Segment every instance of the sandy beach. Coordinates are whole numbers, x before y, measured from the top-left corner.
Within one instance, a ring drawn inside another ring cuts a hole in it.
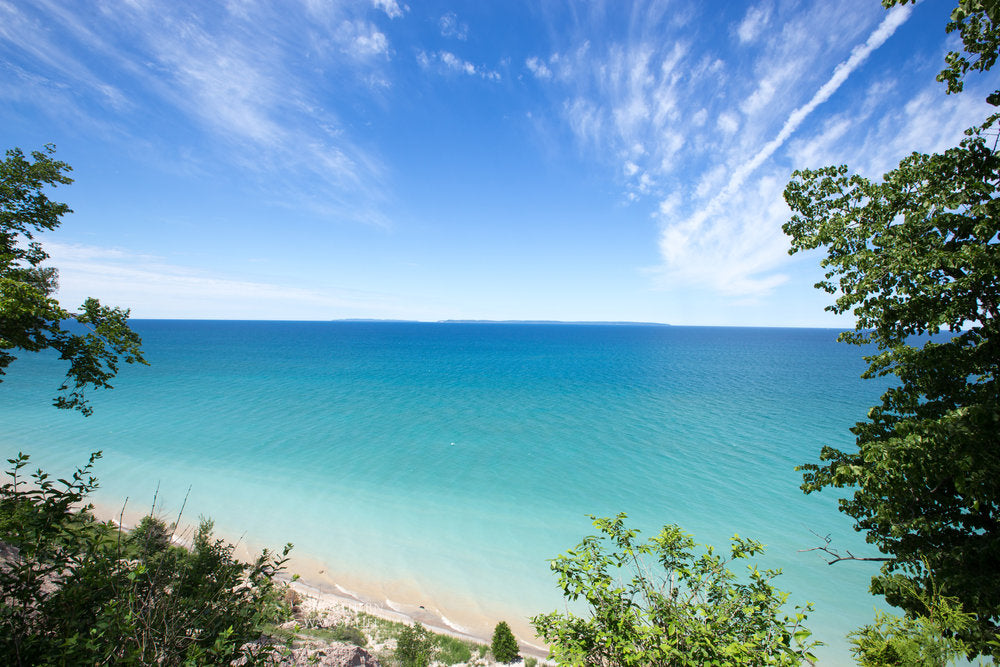
[[[489,613],[489,604],[482,601],[470,600],[451,605],[443,604],[433,592],[421,590],[407,582],[380,581],[375,577],[366,579],[337,572],[334,566],[306,554],[297,553],[293,550],[283,572],[278,576],[303,598],[302,609],[335,618],[361,612],[386,620],[410,624],[418,622],[434,632],[489,645],[495,623],[505,619],[517,638],[523,655],[544,659],[548,654],[547,648],[537,639],[527,617],[499,618]],[[104,502],[92,502],[94,515],[100,520],[114,522],[127,530],[138,524],[149,511],[129,502],[118,508]],[[262,544],[249,535],[230,535],[216,529],[215,536],[235,545],[235,555],[242,560],[253,561],[265,547],[273,552],[282,549],[284,544]],[[173,540],[178,545],[189,546],[198,524],[182,513]],[[169,524],[178,519],[158,512],[157,516]]]

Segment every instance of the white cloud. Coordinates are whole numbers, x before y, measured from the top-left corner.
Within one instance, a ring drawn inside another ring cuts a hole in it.
[[[526,66],[536,78],[543,79],[550,79],[552,76],[552,70],[542,61],[535,57],[531,57],[526,60]]]
[[[476,74],[476,66],[469,62],[462,60],[450,52],[442,51],[439,55],[441,62],[447,67],[453,70],[464,72],[471,75]]]
[[[784,275],[775,271],[786,258],[787,242],[781,234],[780,225],[787,215],[780,195],[787,172],[779,168],[772,168],[757,180],[754,187],[747,187],[749,177],[766,163],[810,114],[836,91],[857,67],[905,21],[911,11],[908,7],[890,11],[863,44],[853,49],[848,59],[837,65],[828,80],[821,85],[807,102],[790,113],[779,131],[749,158],[726,170],[725,184],[718,189],[704,181],[695,195],[702,199],[714,192],[710,199],[699,204],[686,219],[665,218],[660,247],[665,263],[664,274],[669,280],[686,284],[708,284],[724,294],[741,295],[763,295],[786,280]]]
[[[732,191],[740,187],[747,176],[774,153],[818,106],[829,99],[857,67],[877,48],[907,19],[913,8],[907,6],[892,9],[864,44],[855,48],[848,59],[837,65],[832,75],[816,92],[806,104],[796,109],[789,115],[777,136],[763,146],[757,154],[738,168],[732,176],[726,190]]]
[[[383,172],[378,158],[355,143],[341,127],[334,110],[322,104],[314,72],[319,68],[340,72],[339,82],[380,90],[387,80],[378,73],[389,51],[388,38],[370,22],[346,16],[344,7],[315,2],[278,9],[253,2],[229,2],[225,21],[210,21],[211,13],[190,12],[171,3],[154,0],[109,8],[101,6],[96,17],[85,6],[41,0],[28,12],[0,4],[0,39],[32,58],[34,73],[28,90],[19,93],[38,106],[39,112],[106,133],[109,139],[143,145],[162,159],[184,152],[194,157],[178,169],[198,170],[198,160],[237,169],[258,178],[270,195],[305,202],[357,220],[380,219],[375,209],[381,199]],[[162,106],[188,124],[186,136],[197,151],[174,145],[153,146],[135,111]],[[84,65],[100,58],[101,70],[90,70]],[[309,68],[303,68],[303,51],[310,51]],[[288,44],[302,44],[302,50],[286,48]],[[93,110],[99,99],[100,114]]]
[[[345,45],[344,51],[353,57],[362,58],[379,55],[388,55],[389,45],[387,37],[372,24],[364,21],[346,21],[341,24],[339,34],[342,41]]]
[[[90,296],[99,295],[103,304],[125,307],[133,305],[131,316],[139,318],[169,318],[176,317],[245,319],[248,313],[260,313],[270,319],[319,319],[382,312],[398,305],[385,295],[350,289],[309,289],[287,284],[241,279],[168,263],[162,258],[115,248],[45,242],[45,248],[51,255],[51,263],[59,269],[59,290],[57,295],[64,307],[72,310]]]
[[[417,53],[417,59],[422,68],[428,69],[434,60],[440,63],[445,71],[456,72],[471,76],[477,76],[486,80],[499,81],[500,73],[483,66],[478,66],[457,56],[451,52],[442,50],[432,55],[422,51]]]
[[[727,134],[734,134],[739,128],[740,123],[739,118],[735,113],[729,112],[723,112],[716,118],[716,126],[723,132]]]
[[[604,135],[604,126],[603,115],[599,107],[586,99],[579,97],[571,101],[567,101],[564,105],[564,113],[569,124],[575,135],[585,144],[589,143],[595,146],[599,146]]]
[[[385,12],[388,17],[393,19],[402,17],[405,12],[410,10],[406,4],[401,5],[395,0],[372,0],[372,3],[375,8],[380,9]]]
[[[442,37],[453,38],[463,41],[467,40],[469,28],[468,25],[460,21],[454,12],[448,12],[439,19],[439,25]]]
[[[750,96],[740,104],[740,109],[744,114],[751,115],[757,113],[766,107],[772,100],[782,80],[790,78],[786,73],[780,70],[776,70],[771,72],[769,76],[760,80],[756,88]]]
[[[764,30],[767,26],[770,18],[770,7],[766,2],[764,4],[748,8],[747,12],[737,29],[737,34],[741,43],[746,43],[754,41]]]

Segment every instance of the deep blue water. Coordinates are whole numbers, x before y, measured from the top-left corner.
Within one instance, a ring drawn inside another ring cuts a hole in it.
[[[858,379],[864,368],[860,349],[835,342],[834,330],[519,324],[305,322],[135,321],[151,366],[123,368],[113,391],[92,392],[95,413],[89,419],[48,406],[63,373],[53,357],[18,359],[0,386],[0,417],[5,455],[22,449],[43,467],[63,475],[101,448],[99,501],[147,508],[157,487],[163,513],[176,512],[190,485],[187,516],[212,515],[220,533],[274,546],[294,541],[297,552],[322,562],[323,581],[398,605],[423,605],[472,630],[483,630],[502,618],[523,629],[527,615],[557,608],[562,598],[546,562],[592,531],[587,515],[625,513],[648,534],[666,522],[680,524],[700,541],[722,546],[736,531],[769,545],[761,565],[784,568],[777,585],[818,607],[808,624],[828,645],[824,663],[849,662],[843,634],[871,619],[875,600],[866,593],[873,567],[855,562],[829,567],[816,553],[801,553],[829,532],[840,547],[866,549],[829,492],[804,496],[795,465],[814,460],[822,444],[851,447],[849,428],[874,403],[884,387]]]

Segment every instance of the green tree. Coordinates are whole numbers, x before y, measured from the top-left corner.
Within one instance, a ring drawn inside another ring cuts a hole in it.
[[[758,555],[764,550],[758,541],[733,536],[728,559],[716,554],[711,546],[697,556],[693,539],[674,524],[665,526],[658,535],[642,543],[636,539],[639,531],[625,527],[623,513],[613,519],[591,517],[602,535],[586,537],[578,546],[551,562],[565,596],[572,601],[584,600],[589,606],[589,617],[557,612],[532,617],[533,626],[550,647],[551,655],[559,664],[619,666],[677,665],[797,665],[812,659],[810,633],[802,624],[811,606],[789,617],[780,611],[788,596],[770,583],[781,572],[748,566],[745,577],[736,576],[728,567],[731,563]]]
[[[508,624],[504,621],[500,621],[496,626],[493,635],[491,645],[491,650],[495,659],[501,663],[508,664],[517,660],[519,653],[519,648],[516,640]]]
[[[291,545],[279,556],[264,550],[251,564],[235,559],[232,546],[212,537],[212,522],[202,520],[190,550],[170,545],[171,529],[150,516],[131,535],[124,535],[116,525],[95,521],[85,500],[98,484],[91,471],[99,453],[68,480],[54,480],[40,470],[27,481],[22,473],[29,459],[24,454],[10,460],[9,481],[0,486],[0,655],[11,665],[150,665],[219,665],[245,658],[244,664],[269,664],[277,648],[262,640],[262,632],[286,616],[273,576],[282,569]]]
[[[996,200],[1000,161],[984,134],[992,121],[954,148],[937,155],[912,154],[877,184],[838,167],[796,172],[785,197],[795,214],[784,230],[792,236],[793,251],[826,246],[827,279],[819,286],[837,296],[829,311],[854,314],[857,330],[840,335],[842,340],[859,345],[874,344],[878,351],[865,357],[869,367],[863,377],[895,376],[898,382],[854,429],[858,450],[846,452],[826,446],[820,454],[821,464],[803,465],[806,492],[829,487],[854,487],[853,496],[839,500],[841,509],[889,559],[873,583],[873,592],[885,594],[890,603],[921,614],[920,602],[909,600],[898,578],[925,582],[933,573],[946,595],[957,597],[968,611],[979,614],[982,632],[995,635],[1000,617],[1000,570],[996,566],[1000,545],[1000,411],[997,380],[1000,351],[997,310],[1000,299],[1000,202]]]
[[[16,357],[15,352],[55,351],[70,366],[53,402],[58,408],[77,409],[87,416],[93,411],[83,393],[89,388],[108,388],[122,361],[129,363],[145,363],[140,347],[141,339],[127,327],[128,311],[101,305],[96,299],[88,298],[74,315],[64,309],[52,295],[57,287],[57,269],[41,266],[49,256],[35,239],[36,234],[58,228],[62,216],[71,212],[67,204],[51,201],[46,194],[46,188],[73,182],[66,174],[72,169],[66,163],[52,159],[55,147],[48,145],[45,151],[33,151],[30,161],[17,147],[6,151],[6,158],[0,162],[0,380]],[[67,320],[74,320],[80,327],[65,328]]]
[[[840,508],[885,556],[881,574],[873,578],[871,590],[914,617],[929,617],[928,596],[935,581],[944,597],[956,599],[978,622],[959,631],[972,653],[995,653],[1000,611],[1000,416],[998,307],[1000,303],[1000,160],[996,154],[997,114],[970,131],[960,145],[939,154],[914,153],[876,182],[852,173],[844,166],[795,172],[784,193],[793,215],[783,230],[792,237],[791,252],[824,248],[825,279],[816,285],[835,297],[827,310],[856,317],[856,330],[841,334],[841,340],[871,349],[864,378],[895,377],[893,385],[855,428],[856,451],[822,448],[819,464],[803,465],[806,493],[829,487],[852,488],[854,494],[840,500]],[[947,31],[959,30],[966,52],[950,54],[938,80],[948,83],[948,92],[959,92],[968,71],[988,71],[995,63],[1000,42],[996,3],[962,0],[954,11]]]

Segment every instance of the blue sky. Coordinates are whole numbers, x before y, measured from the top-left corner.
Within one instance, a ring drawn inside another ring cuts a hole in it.
[[[51,141],[77,181],[55,193],[76,211],[44,240],[61,278],[60,297],[68,307],[91,295],[131,309],[133,317],[292,319],[348,318],[634,320],[700,325],[849,326],[823,311],[829,297],[811,287],[820,276],[817,254],[789,256],[781,225],[789,215],[780,194],[793,168],[846,163],[867,176],[879,176],[912,150],[942,150],[987,114],[985,78],[972,78],[964,95],[948,96],[934,78],[955,38],[944,33],[950,3],[930,0],[887,13],[877,1],[647,2],[402,2],[398,0],[254,2],[0,0],[0,144],[32,151]]]

